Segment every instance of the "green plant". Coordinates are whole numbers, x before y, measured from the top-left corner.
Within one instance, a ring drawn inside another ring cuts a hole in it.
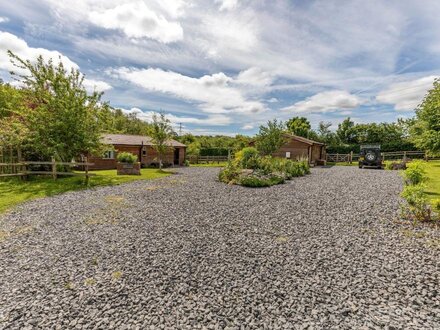
[[[241,167],[247,169],[254,169],[258,167],[259,155],[259,153],[257,149],[253,147],[247,147],[240,150],[242,151],[237,152],[235,158],[235,162]]]
[[[241,177],[239,182],[241,186],[252,187],[267,187],[273,185],[273,183],[268,179],[252,175],[248,175],[248,176]]]
[[[172,149],[168,141],[173,137],[173,132],[171,124],[169,119],[167,119],[163,113],[159,113],[159,117],[155,112],[152,118],[152,122],[149,131],[149,135],[151,136],[153,144],[153,148],[157,151],[158,157],[159,169],[162,169],[163,163],[162,161],[166,153]]]
[[[184,164],[184,166],[190,166],[190,163],[188,159],[185,159]]]
[[[435,199],[433,202],[433,206],[436,212],[440,212],[440,199]]]
[[[227,166],[226,166],[220,171],[219,175],[219,179],[221,182],[228,183],[234,182],[238,177],[240,173],[240,168],[236,166],[237,165],[233,162],[228,162]]]
[[[408,163],[407,165],[407,169],[402,174],[404,178],[407,185],[417,185],[425,181],[426,181],[426,166],[424,161],[420,160],[415,160],[413,161]]]
[[[415,185],[406,185],[402,191],[401,195],[407,202],[407,206],[403,208],[405,217],[412,219],[414,223],[419,221],[424,222],[428,222],[434,220],[431,208],[428,202],[428,200],[424,192],[425,186],[421,184]]]
[[[131,153],[127,152],[122,152],[118,154],[117,157],[118,162],[125,163],[134,164],[137,160],[137,156]]]

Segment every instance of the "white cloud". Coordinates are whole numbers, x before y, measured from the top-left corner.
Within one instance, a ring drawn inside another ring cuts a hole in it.
[[[167,113],[165,116],[176,128],[180,123],[185,124],[192,124],[212,126],[222,126],[227,125],[231,123],[231,118],[224,115],[211,115],[204,118],[187,117],[172,115],[174,114]],[[153,114],[157,113],[153,111],[143,111],[138,108],[132,108],[130,109],[121,109],[124,113],[129,114],[136,114],[137,117],[143,120],[148,122],[152,121]]]
[[[58,51],[48,50],[44,48],[34,48],[29,46],[25,41],[10,33],[0,31],[0,70],[13,71],[22,74],[27,74],[28,72],[13,65],[7,53],[8,50],[10,50],[24,60],[35,61],[40,54],[46,62],[51,60],[56,64],[61,61],[66,69],[66,70],[79,69],[78,65],[67,57]],[[104,81],[89,79],[84,79],[84,87],[89,91],[93,91],[94,89],[99,92],[105,91],[110,89],[113,87]]]
[[[14,71],[24,73],[24,72],[13,65],[6,51],[10,50],[21,58],[27,60],[35,61],[40,54],[46,62],[51,58],[55,63],[59,63],[60,59],[67,70],[79,68],[77,64],[72,61],[66,56],[57,51],[53,51],[42,48],[37,48],[29,47],[25,41],[10,33],[0,31],[0,69],[8,71]]]
[[[346,91],[326,91],[314,95],[305,99],[305,100],[297,102],[291,106],[283,108],[282,110],[290,112],[303,113],[322,113],[331,112],[337,110],[344,110],[353,109],[361,105],[363,102],[357,95],[353,95]]]
[[[231,10],[237,7],[238,3],[238,0],[215,0],[215,4],[216,3],[220,4],[220,8],[219,8],[221,11],[226,10]]]
[[[0,23],[5,23],[9,22],[9,18],[8,17],[4,17],[0,16]]]
[[[254,128],[254,125],[252,124],[246,124],[242,126],[241,129],[246,130],[250,130]]]
[[[84,79],[83,84],[87,91],[90,92],[96,91],[99,92],[103,92],[113,88],[112,87],[112,86],[106,82],[102,81],[95,80],[91,79]]]
[[[274,98],[270,98],[269,100],[266,101],[269,103],[277,103],[279,100],[278,99],[273,97]]]
[[[158,69],[141,69],[119,68],[111,71],[110,72],[120,78],[131,82],[149,91],[164,93],[183,100],[196,103],[203,112],[216,114],[233,113],[255,114],[266,110],[265,105],[257,100],[249,99],[242,90],[233,84],[234,79],[227,76],[222,72],[211,75],[206,75],[199,78],[195,78],[183,75],[175,72]]]
[[[253,67],[239,73],[236,80],[237,83],[246,85],[262,87],[271,85],[273,81],[273,77],[270,73],[263,71],[261,68]]]
[[[401,82],[392,84],[387,88],[378,93],[376,100],[381,103],[393,104],[396,111],[413,111],[423,99],[425,94],[433,87],[433,81],[438,76],[429,76],[409,81]]]
[[[165,16],[153,10],[143,1],[134,2],[121,4],[111,8],[102,10],[94,10],[88,16],[89,20],[96,25],[108,29],[120,29],[130,38],[150,38],[165,43],[179,41],[183,39],[183,30],[179,22],[172,21],[168,20]],[[180,6],[174,1],[165,1],[161,7],[172,16],[178,16]]]

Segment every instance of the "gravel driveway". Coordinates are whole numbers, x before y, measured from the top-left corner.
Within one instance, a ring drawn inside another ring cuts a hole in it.
[[[391,222],[398,212],[398,194],[402,187],[400,177],[392,171],[360,170],[354,167],[314,168],[312,174],[278,186],[256,189],[225,185],[216,181],[217,168],[195,168],[179,169],[180,174],[153,181],[140,181],[119,186],[66,194],[26,203],[0,219],[1,227],[11,233],[0,245],[0,329],[36,328],[137,329],[440,329],[440,252],[406,236]]]

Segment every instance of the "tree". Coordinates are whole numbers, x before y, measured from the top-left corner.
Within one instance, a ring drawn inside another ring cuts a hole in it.
[[[22,148],[28,138],[29,131],[25,125],[23,115],[25,107],[24,96],[23,91],[8,84],[4,84],[0,81],[0,146],[14,147],[15,149]]]
[[[333,124],[330,122],[325,122],[321,121],[319,124],[317,133],[318,135],[318,140],[328,145],[337,145],[339,141],[338,142],[338,138],[336,134],[330,130],[330,128]]]
[[[433,154],[438,154],[440,151],[440,80],[436,79],[433,84],[433,87],[427,94],[420,105],[416,108],[416,114],[413,125],[410,128],[410,135],[411,139],[416,146]]]
[[[269,155],[277,150],[285,143],[285,139],[284,134],[285,133],[284,128],[285,127],[283,122],[278,122],[276,119],[272,121],[268,121],[267,126],[260,125],[259,132],[256,137],[256,147],[259,152],[263,155]]]
[[[150,126],[149,134],[152,139],[153,147],[156,151],[158,153],[159,169],[162,169],[163,164],[162,160],[166,153],[172,148],[169,144],[169,141],[174,135],[170,122],[162,112],[159,116],[155,113],[154,113],[152,118],[152,122]]]
[[[341,141],[341,142],[350,144],[351,143],[356,143],[355,137],[354,130],[355,123],[348,117],[343,122],[338,125],[338,128],[336,132],[337,135]]]
[[[61,62],[55,65],[51,59],[46,63],[40,55],[35,63],[20,58],[8,50],[12,63],[22,72],[26,72],[26,74],[11,73],[16,79],[21,81],[27,110],[22,113],[22,123],[29,132],[29,145],[40,158],[47,158],[53,156],[62,161],[69,161],[81,154],[96,151],[100,146],[101,122],[100,118],[101,110],[100,98],[102,94],[95,92],[88,96],[83,84],[84,76],[77,70],[67,71]]]
[[[286,124],[288,131],[298,136],[300,136],[308,138],[310,134],[311,128],[310,122],[304,117],[294,117],[290,119],[289,119]]]

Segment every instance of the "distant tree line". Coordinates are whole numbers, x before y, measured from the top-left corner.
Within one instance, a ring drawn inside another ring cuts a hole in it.
[[[308,119],[304,117],[294,117],[285,122],[274,120],[260,127],[258,134],[252,137],[242,135],[230,136],[200,136],[188,134],[178,137],[171,129],[169,121],[162,115],[150,124],[133,114],[126,114],[120,109],[116,109],[101,100],[103,94],[98,92],[88,93],[83,85],[84,77],[78,70],[67,71],[62,63],[56,64],[52,61],[45,62],[41,56],[34,62],[24,60],[9,51],[12,63],[16,66],[18,72],[11,72],[12,76],[18,83],[13,85],[0,81],[0,146],[8,146],[21,149],[28,159],[47,159],[53,156],[62,161],[69,161],[78,155],[99,152],[102,147],[100,139],[103,132],[153,136],[158,141],[164,141],[163,134],[168,138],[173,136],[188,146],[187,152],[191,155],[227,155],[229,151],[235,152],[244,148],[252,141],[261,154],[269,154],[283,143],[285,133],[290,133],[326,143],[329,153],[358,152],[360,144],[381,143],[383,151],[412,150],[424,150],[434,154],[440,154],[440,84],[438,79],[418,107],[414,118],[406,120],[400,119],[393,123],[356,123],[348,117],[333,130],[331,122],[320,122],[317,129],[313,129]]]

